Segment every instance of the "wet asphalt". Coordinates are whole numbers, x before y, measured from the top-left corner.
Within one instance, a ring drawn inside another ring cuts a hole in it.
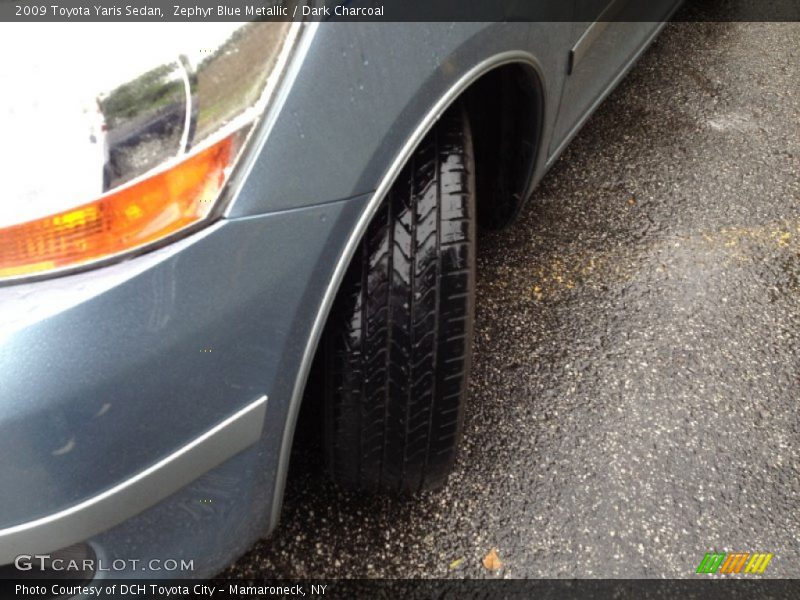
[[[313,434],[299,433],[303,447],[293,461],[281,526],[224,573],[236,577],[690,577],[708,551],[774,552],[765,576],[800,577],[800,23],[670,23],[627,78],[596,113],[541,184],[514,227],[480,236],[475,359],[462,450],[455,472],[442,492],[402,501],[345,492],[324,481]],[[488,571],[481,560],[494,547],[503,567]]]

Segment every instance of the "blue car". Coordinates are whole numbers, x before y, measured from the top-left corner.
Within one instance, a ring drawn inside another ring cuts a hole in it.
[[[226,567],[278,523],[295,426],[312,363],[324,377],[320,419],[327,470],[334,481],[361,489],[408,494],[444,486],[456,454],[466,404],[473,332],[476,228],[501,228],[510,221],[579,128],[657,34],[676,3],[654,2],[652,21],[603,18],[609,0],[562,2],[550,22],[440,23],[5,23],[0,26],[0,127],[4,192],[0,210],[0,561],[5,576],[46,572],[87,579],[118,577],[210,577]],[[566,20],[576,4],[588,4],[599,18],[592,23]]]

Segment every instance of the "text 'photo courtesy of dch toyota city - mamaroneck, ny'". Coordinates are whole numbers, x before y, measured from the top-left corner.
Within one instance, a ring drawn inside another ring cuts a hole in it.
[[[0,599],[171,598],[486,599],[800,599],[800,0],[307,0],[0,0]]]

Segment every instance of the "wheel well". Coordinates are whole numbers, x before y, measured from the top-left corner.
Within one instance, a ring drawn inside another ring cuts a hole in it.
[[[483,74],[458,96],[465,106],[471,126],[475,154],[478,219],[480,225],[487,228],[500,228],[511,222],[522,205],[531,183],[539,150],[543,120],[544,100],[543,87],[537,71],[531,64],[519,62],[500,65]],[[313,358],[299,390],[304,392],[294,409],[302,414],[288,417],[285,432],[290,442],[299,433],[307,447],[318,443],[322,436],[321,421],[316,418],[322,411],[322,388],[326,385],[321,357],[322,344],[312,335],[312,343],[307,347],[314,352],[303,359]],[[286,475],[288,471],[291,446],[284,443],[276,481],[270,528],[276,525],[282,502]],[[308,425],[305,429],[296,427],[298,417]]]
[[[517,214],[529,190],[537,157],[543,118],[543,95],[541,81],[532,65],[513,63],[500,66],[483,75],[462,94],[472,129],[475,159],[478,222],[484,228],[497,229],[509,224]]]

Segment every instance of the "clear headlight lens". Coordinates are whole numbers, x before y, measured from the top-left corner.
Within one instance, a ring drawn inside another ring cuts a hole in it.
[[[138,251],[209,219],[246,139],[267,104],[297,36],[298,23],[225,23],[136,25],[124,23],[60,24],[0,24],[0,77],[4,91],[0,96],[0,163],[4,192],[0,205],[0,280],[71,268]]]

